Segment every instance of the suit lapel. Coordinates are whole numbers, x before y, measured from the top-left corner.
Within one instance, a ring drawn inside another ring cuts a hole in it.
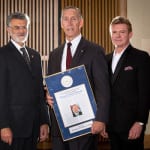
[[[61,68],[61,64],[62,60],[63,52],[65,44],[64,42],[64,44],[60,46],[58,50],[60,51],[57,53],[57,60],[55,62],[57,63],[55,65],[57,72],[60,72]]]
[[[10,51],[12,54],[16,59],[17,60],[25,66],[23,67],[27,67],[30,72],[31,70],[31,68],[29,68],[21,54],[14,45],[10,42],[9,42],[8,46],[10,46]],[[28,48],[26,48],[29,54],[29,56],[31,59],[30,55],[31,55],[28,50]]]
[[[122,55],[116,67],[114,74],[112,76],[112,83],[114,83],[119,73],[123,63],[125,55]]]
[[[72,60],[71,67],[77,66],[75,65],[78,64],[78,63],[83,55],[85,51],[84,47],[85,49],[84,42],[86,40],[82,39],[84,38],[82,37],[77,48],[74,56]]]
[[[121,69],[124,65],[124,64],[126,61],[126,59],[129,49],[130,46],[128,46],[128,47],[122,55],[116,67],[114,74],[112,72],[112,77],[111,80],[113,85],[116,80],[119,74]]]

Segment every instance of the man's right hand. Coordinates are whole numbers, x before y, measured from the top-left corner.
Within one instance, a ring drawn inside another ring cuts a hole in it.
[[[53,102],[53,97],[50,96],[47,90],[46,91],[46,98],[47,102],[51,108],[53,108],[54,100]]]
[[[2,128],[0,131],[1,140],[6,143],[10,145],[12,144],[13,136],[12,132],[10,128]]]

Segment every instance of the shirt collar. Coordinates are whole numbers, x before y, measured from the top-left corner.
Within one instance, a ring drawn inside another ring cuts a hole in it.
[[[81,34],[80,34],[71,41],[68,41],[66,38],[66,43],[71,42],[73,46],[74,45],[78,45],[81,39]]]
[[[25,47],[25,43],[24,46],[21,46],[12,39],[11,40],[11,41],[17,49],[18,51],[22,53],[20,50],[20,48]]]
[[[114,49],[113,56],[118,55],[120,55],[121,56],[127,48],[129,45],[129,43],[120,53],[116,53],[116,49],[115,51]]]

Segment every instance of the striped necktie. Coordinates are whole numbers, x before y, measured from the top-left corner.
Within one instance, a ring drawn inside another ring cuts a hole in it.
[[[19,50],[21,50],[23,54],[22,55],[26,63],[31,70],[29,55],[28,57],[28,55],[24,47]]]

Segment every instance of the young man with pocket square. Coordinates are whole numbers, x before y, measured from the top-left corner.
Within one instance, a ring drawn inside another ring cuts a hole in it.
[[[117,16],[112,21],[110,25],[110,33],[112,42],[115,48],[113,52],[107,55],[108,63],[109,67],[111,90],[112,94],[111,98],[110,113],[109,122],[107,130],[109,132],[103,132],[103,136],[106,137],[108,136],[110,138],[111,148],[113,150],[130,150],[128,149],[144,150],[144,132],[145,130],[149,112],[150,90],[150,62],[149,55],[145,52],[135,48],[130,44],[130,40],[133,34],[132,30],[132,26],[129,20],[123,17]]]

